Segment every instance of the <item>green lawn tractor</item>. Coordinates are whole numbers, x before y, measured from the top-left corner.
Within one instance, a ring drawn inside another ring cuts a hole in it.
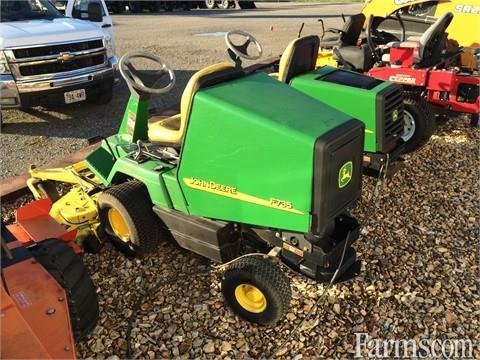
[[[403,119],[405,106],[411,106],[404,98],[402,86],[388,81],[384,81],[350,71],[329,66],[324,66],[316,70],[316,64],[319,47],[319,38],[315,36],[305,36],[293,40],[288,46],[278,62],[274,64],[278,69],[278,73],[271,74],[292,87],[365,123],[364,163],[364,173],[377,176],[379,171],[386,166],[387,161],[391,162],[400,159],[400,155],[404,150],[404,123]],[[413,113],[422,116],[418,109],[413,109]]]
[[[180,114],[168,117],[148,117],[148,97],[165,93],[173,87],[175,80],[174,72],[157,56],[139,52],[124,55],[119,64],[120,72],[128,84],[131,94],[118,134],[103,140],[101,146],[86,158],[86,164],[101,182],[104,190],[98,198],[99,219],[109,237],[140,254],[153,250],[162,237],[171,236],[183,247],[219,263],[228,263],[222,282],[222,290],[227,303],[241,317],[254,323],[271,324],[279,320],[288,308],[291,293],[288,278],[266,257],[253,253],[274,253],[292,269],[321,282],[344,281],[358,274],[361,265],[352,246],[359,234],[359,223],[345,212],[360,196],[364,131],[363,123],[284,84],[261,72],[247,74],[241,67],[224,62],[199,71],[189,81],[182,95]],[[168,74],[170,82],[162,88],[148,88],[142,80],[142,74],[132,64],[133,59],[157,62],[162,67],[161,76]]]

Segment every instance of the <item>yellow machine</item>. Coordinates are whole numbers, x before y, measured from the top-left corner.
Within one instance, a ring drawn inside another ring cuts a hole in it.
[[[478,64],[476,55],[480,50],[480,7],[480,0],[438,0],[434,1],[428,0],[367,0],[362,11],[366,19],[363,28],[367,26],[368,20],[372,15],[378,19],[374,26],[380,31],[401,32],[401,28],[398,19],[400,17],[408,35],[420,35],[441,16],[447,12],[451,12],[455,15],[448,28],[448,38],[454,46],[460,46],[466,49],[460,57],[460,64],[467,68],[478,70]],[[337,66],[337,62],[334,58],[331,50],[319,51],[317,67],[325,65]]]
[[[478,25],[480,22],[480,0],[439,0],[435,1],[427,0],[368,0],[361,12],[368,18],[372,15],[386,18],[398,12],[400,12],[408,30],[423,32],[431,24],[442,15],[447,12],[452,12],[454,17],[448,28],[449,36],[449,40],[455,40],[461,46],[468,48],[480,48],[480,29]],[[413,24],[418,24],[417,28]],[[409,23],[411,26],[409,30]]]
[[[84,161],[80,162],[64,168],[44,169],[38,169],[32,166],[29,171],[31,178],[27,180],[27,185],[36,200],[45,199],[49,199],[53,202],[49,213],[57,222],[66,226],[68,230],[77,229],[77,240],[81,245],[88,250],[94,251],[98,246],[98,241],[103,238],[98,217],[97,200],[101,192],[102,186],[100,180],[91,173],[87,167]],[[55,183],[61,183],[71,186],[65,194],[60,196]]]

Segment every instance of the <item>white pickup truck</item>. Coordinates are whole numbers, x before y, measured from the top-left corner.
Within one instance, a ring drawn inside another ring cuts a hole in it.
[[[68,0],[66,14],[79,19],[63,15],[47,0],[0,0],[0,109],[67,104],[82,101],[87,101],[102,104],[107,103],[111,100],[117,63],[112,36],[112,25],[104,0]]]

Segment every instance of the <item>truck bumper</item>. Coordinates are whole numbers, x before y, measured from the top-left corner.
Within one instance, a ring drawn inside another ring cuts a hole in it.
[[[72,76],[53,77],[46,80],[16,82],[12,75],[0,75],[0,109],[9,109],[23,107],[30,107],[42,105],[65,104],[63,96],[63,92],[79,89],[86,89],[87,100],[96,96],[103,91],[111,89],[113,86],[118,61],[116,57],[110,57],[108,67],[89,72],[86,72]]]

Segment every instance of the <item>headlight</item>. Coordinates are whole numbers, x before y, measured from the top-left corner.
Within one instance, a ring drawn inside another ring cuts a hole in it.
[[[0,74],[10,74],[10,69],[4,53],[3,51],[0,51]]]
[[[107,57],[109,58],[113,56],[114,56],[114,49],[113,42],[111,37],[106,37],[104,40],[105,47],[106,49]]]

